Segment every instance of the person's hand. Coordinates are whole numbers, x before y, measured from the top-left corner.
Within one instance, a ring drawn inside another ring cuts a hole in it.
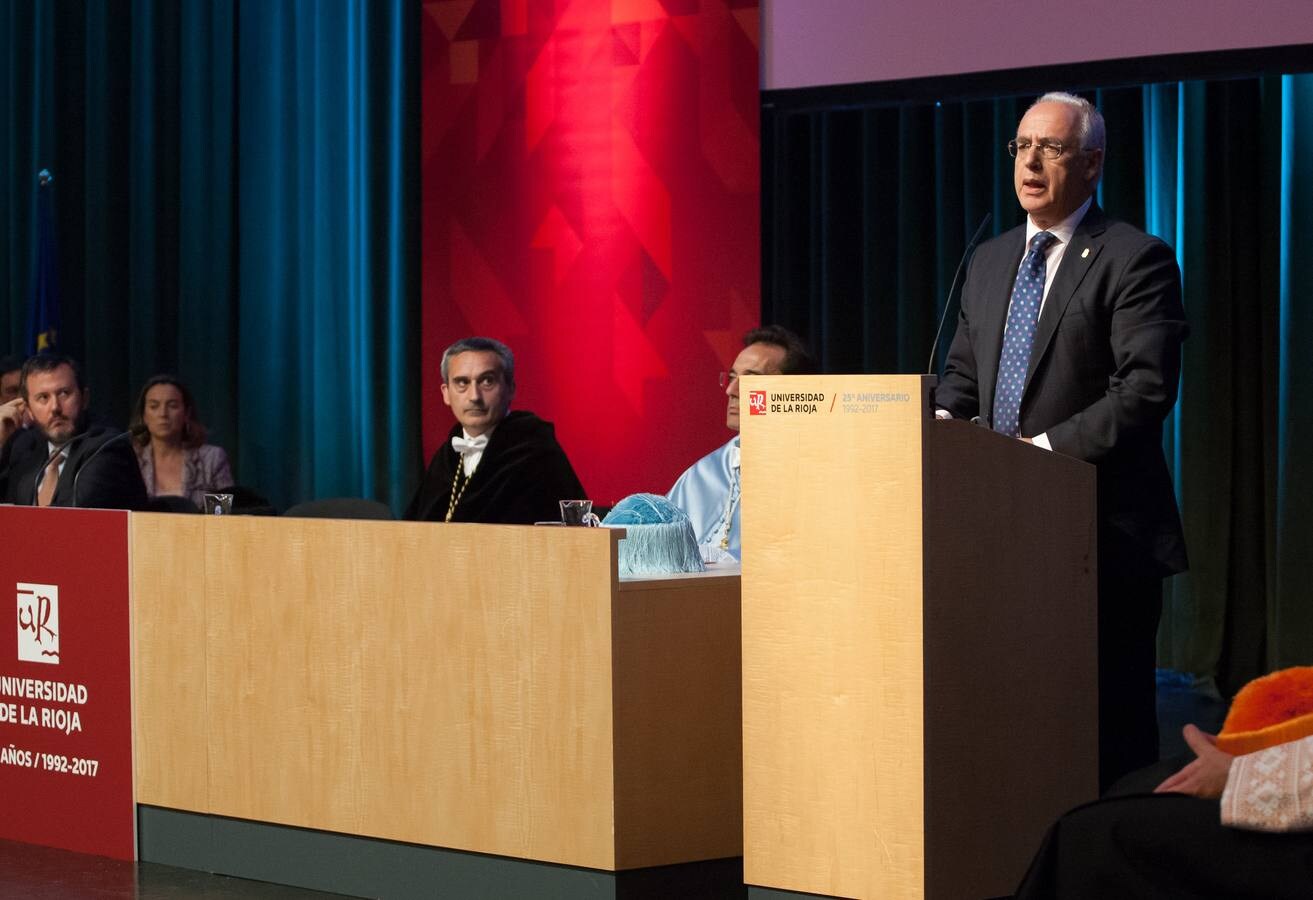
[[[1233,756],[1216,748],[1216,737],[1191,724],[1184,726],[1183,735],[1190,748],[1196,755],[1196,759],[1155,787],[1155,793],[1181,793],[1205,799],[1220,798],[1226,785]]]
[[[1033,444],[1033,439],[1031,438],[1022,436],[1018,439],[1024,443]]]
[[[19,397],[0,406],[0,443],[7,441],[16,431],[30,424],[30,419],[25,402]]]

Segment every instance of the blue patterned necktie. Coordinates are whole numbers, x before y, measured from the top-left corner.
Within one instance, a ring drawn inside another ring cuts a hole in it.
[[[1006,323],[996,382],[992,422],[994,430],[1012,437],[1019,437],[1019,414],[1046,277],[1045,250],[1058,238],[1043,230],[1031,239],[1028,252],[1020,267],[1015,282]]]

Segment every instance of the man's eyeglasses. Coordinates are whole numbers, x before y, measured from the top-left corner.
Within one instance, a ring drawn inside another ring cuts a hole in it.
[[[719,373],[718,380],[720,388],[725,388],[729,385],[731,381],[737,381],[739,376],[736,373],[723,371]]]
[[[1008,142],[1007,149],[1010,156],[1015,157],[1027,154],[1033,147],[1037,148],[1041,156],[1046,159],[1055,160],[1062,156],[1065,151],[1069,150],[1074,153],[1083,152],[1093,148],[1068,148],[1061,141],[1049,139],[1041,139],[1035,143],[1027,139],[1015,139]]]

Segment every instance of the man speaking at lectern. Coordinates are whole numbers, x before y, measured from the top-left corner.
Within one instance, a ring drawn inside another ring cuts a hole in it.
[[[1046,94],[1026,111],[1008,148],[1014,158],[1014,187],[1028,222],[980,246],[967,269],[958,326],[936,394],[936,407],[962,419],[978,417],[997,431],[1097,465],[1098,488],[1098,625],[1100,790],[1124,774],[1156,760],[1155,643],[1163,577],[1186,569],[1185,545],[1171,480],[1162,449],[1162,425],[1176,400],[1183,342],[1188,330],[1182,305],[1180,275],[1172,250],[1160,240],[1106,216],[1093,199],[1103,169],[1105,134],[1102,116],[1089,102],[1069,94]]]

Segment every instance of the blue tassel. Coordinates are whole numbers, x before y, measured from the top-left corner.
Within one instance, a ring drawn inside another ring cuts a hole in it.
[[[625,528],[628,532],[619,545],[619,575],[626,576],[698,572],[705,571],[690,520],[684,512],[661,495],[641,493],[628,496],[617,503],[603,521],[604,526]]]

